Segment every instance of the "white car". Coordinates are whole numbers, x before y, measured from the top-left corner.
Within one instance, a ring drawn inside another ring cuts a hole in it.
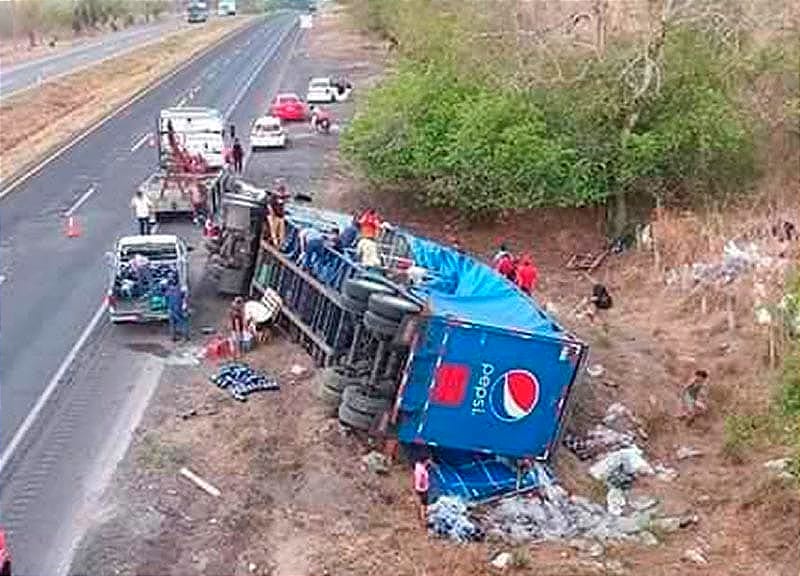
[[[251,150],[255,151],[260,148],[281,148],[286,147],[288,136],[286,131],[283,127],[279,118],[272,116],[264,116],[257,119],[252,126],[250,137],[250,142]]]
[[[309,83],[306,101],[310,103],[327,103],[346,101],[352,91],[352,86],[349,82],[343,81],[333,81],[328,77],[323,78],[312,78]]]

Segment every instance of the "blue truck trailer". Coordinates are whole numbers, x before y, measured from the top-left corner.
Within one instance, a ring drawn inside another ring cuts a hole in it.
[[[271,290],[283,300],[282,319],[292,334],[330,374],[321,396],[340,402],[339,416],[345,423],[371,431],[382,416],[388,414],[398,439],[404,444],[461,454],[458,459],[479,462],[474,467],[489,470],[483,461],[474,460],[485,455],[513,462],[535,460],[546,461],[552,456],[566,417],[570,396],[588,349],[584,343],[557,323],[537,302],[485,264],[455,248],[439,244],[399,228],[384,229],[380,244],[383,265],[379,271],[362,269],[351,249],[338,251],[326,246],[323,256],[310,267],[300,264],[301,231],[312,227],[324,232],[349,226],[352,216],[295,205],[287,210],[287,240],[280,248],[263,241],[250,287],[253,299]],[[424,271],[411,282],[403,270]]]

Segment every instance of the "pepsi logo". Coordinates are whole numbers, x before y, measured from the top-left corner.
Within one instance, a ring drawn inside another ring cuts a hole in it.
[[[538,379],[528,370],[516,369],[504,373],[493,383],[489,393],[489,403],[492,411],[499,420],[507,422],[515,422],[531,414],[538,402],[540,389]]]

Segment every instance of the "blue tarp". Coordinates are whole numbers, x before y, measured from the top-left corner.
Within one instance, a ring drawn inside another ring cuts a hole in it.
[[[434,497],[445,495],[457,496],[467,500],[482,500],[518,489],[523,490],[538,488],[542,483],[536,468],[532,467],[520,475],[518,484],[517,472],[512,462],[497,456],[436,448],[433,452],[434,464],[431,469],[431,492]],[[546,480],[552,481],[553,475],[542,465],[539,469],[549,476]]]
[[[465,254],[425,239],[406,234],[412,252],[415,265],[436,271],[443,281],[427,285],[416,291],[422,296],[429,296],[433,314],[443,316],[453,316],[475,323],[555,337],[563,337],[563,331],[536,303],[534,299],[522,293],[511,283],[488,266]]]

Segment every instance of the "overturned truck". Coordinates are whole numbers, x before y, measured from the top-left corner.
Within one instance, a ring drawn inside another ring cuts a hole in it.
[[[360,266],[352,250],[327,248],[308,268],[301,265],[299,231],[310,226],[324,232],[347,227],[351,216],[293,205],[288,209],[286,242],[279,248],[262,241],[251,282],[251,296],[257,299],[268,293],[282,298],[282,323],[324,369],[319,382],[319,395],[344,424],[362,430],[393,434],[407,447],[427,446],[439,464],[432,480],[438,492],[454,492],[471,499],[481,499],[537,485],[536,468],[527,466],[532,460],[548,461],[559,440],[572,387],[588,350],[585,344],[564,329],[533,300],[487,266],[458,250],[392,227],[385,228],[379,242],[382,267],[367,271]]]

